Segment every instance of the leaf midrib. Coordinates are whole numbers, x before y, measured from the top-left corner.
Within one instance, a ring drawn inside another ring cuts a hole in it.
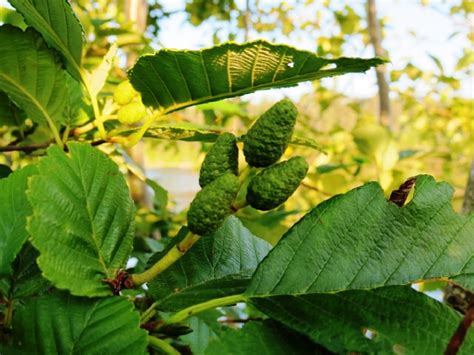
[[[96,238],[96,234],[94,224],[94,219],[91,210],[89,199],[89,194],[84,183],[85,182],[83,168],[83,164],[79,164],[79,170],[81,179],[80,179],[85,198],[86,206],[87,213],[90,221],[91,229],[91,237],[93,241],[96,248],[99,261],[103,268],[104,274],[109,277],[109,270],[106,264],[102,255],[100,247]],[[97,158],[95,161],[97,168]],[[95,174],[96,169],[95,167],[94,174]]]
[[[165,109],[155,98],[155,102],[162,108],[160,115],[163,116],[184,108],[205,103],[211,101],[217,101],[222,99],[245,95],[246,94],[253,93],[255,89],[278,88],[275,84],[282,85],[287,84],[291,85],[300,83],[301,81],[313,79],[315,80],[321,77],[328,77],[339,72],[337,67],[333,69],[319,70],[318,72],[305,74],[277,81],[272,80],[272,81],[265,83],[230,92],[227,92],[220,94],[202,97],[201,98],[169,106]],[[168,85],[164,85],[169,91]],[[350,65],[344,69],[352,67]]]
[[[36,9],[35,7],[28,3],[29,7],[29,11],[36,17],[41,26],[48,35],[53,38],[54,42],[59,48],[60,52],[66,57],[68,63],[72,63],[71,64],[83,81],[83,79],[81,74],[81,70],[73,56],[71,54],[68,47],[65,47],[61,39],[45,19]],[[68,28],[68,22],[66,17],[66,25]]]
[[[41,113],[52,130],[53,132],[57,129],[54,123],[52,118],[46,110],[35,97],[30,94],[25,88],[15,81],[15,80],[4,73],[0,73],[1,78],[2,77],[6,79],[5,80],[9,82],[28,98]]]

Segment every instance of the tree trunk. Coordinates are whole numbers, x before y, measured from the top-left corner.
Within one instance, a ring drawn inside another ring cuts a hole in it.
[[[385,65],[376,66],[376,74],[379,91],[379,122],[392,130],[394,125],[390,112],[389,89],[385,75],[386,69]],[[385,57],[385,52],[381,45],[381,35],[376,12],[376,4],[375,0],[367,0],[367,14],[369,35],[372,46],[373,46],[375,55],[381,57]]]
[[[463,214],[468,214],[474,211],[474,158],[471,162],[470,170],[469,172],[468,179],[465,191],[463,204],[462,211]]]
[[[141,32],[145,32],[148,9],[148,5],[146,0],[125,0],[125,15],[127,20],[134,23],[135,29]],[[146,200],[146,188],[145,183],[132,173],[129,173],[128,178],[132,197],[135,202],[145,206]],[[144,169],[144,142],[140,141],[128,151],[131,158],[140,168]],[[137,59],[137,55],[134,51],[127,54],[127,68],[131,68]]]

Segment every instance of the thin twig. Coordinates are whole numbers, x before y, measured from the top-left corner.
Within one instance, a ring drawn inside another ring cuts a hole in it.
[[[0,152],[1,152],[22,151],[28,153],[29,153],[36,150],[41,149],[47,148],[51,143],[52,142],[48,142],[44,143],[34,144],[22,146],[16,145],[10,145],[2,147],[0,147]]]
[[[327,196],[334,196],[330,194],[321,190],[316,187],[303,182],[300,184],[304,187],[309,189],[320,193]]]
[[[22,151],[26,153],[30,153],[37,150],[46,148],[55,142],[46,142],[44,143],[34,144],[22,146],[18,145],[11,145],[0,147],[0,152]],[[108,140],[108,141],[100,139],[100,140],[89,142],[92,146],[96,146],[107,143],[114,143],[113,139]],[[63,149],[67,151],[67,147],[65,145]]]
[[[261,321],[264,319],[260,317],[253,317],[255,318],[239,319],[227,319],[217,321],[220,323],[229,324],[233,324],[233,323],[237,324],[241,324],[246,323],[252,321]]]

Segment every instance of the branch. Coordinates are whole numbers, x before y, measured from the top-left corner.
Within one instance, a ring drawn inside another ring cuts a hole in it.
[[[380,122],[391,129],[393,129],[393,123],[390,112],[389,87],[385,75],[385,65],[380,65],[375,68],[376,72],[377,82],[379,90],[379,96]],[[370,40],[373,47],[375,55],[382,58],[385,54],[381,44],[381,37],[379,25],[376,12],[376,4],[375,0],[368,0],[367,5],[368,28]]]
[[[262,321],[265,319],[261,317],[252,317],[254,318],[238,319],[228,319],[218,320],[219,323],[228,324],[244,324],[253,321]]]
[[[445,355],[456,355],[458,352],[471,325],[474,320],[474,302],[471,302],[470,306],[463,319],[459,325],[456,331],[453,335],[445,351]]]
[[[465,191],[463,205],[462,209],[462,213],[467,214],[468,214],[473,211],[474,211],[474,158],[471,162],[468,179]]]
[[[332,197],[333,195],[329,193],[323,191],[314,186],[308,184],[303,182],[301,182],[300,185],[308,189],[315,191],[324,195]]]
[[[52,144],[52,142],[48,142],[44,143],[36,144],[22,146],[18,145],[10,145],[2,147],[0,147],[0,152],[1,152],[22,151],[28,153],[30,153],[36,150],[47,148],[48,146]]]
[[[26,153],[30,153],[37,150],[46,148],[55,142],[46,142],[44,143],[34,144],[21,146],[19,145],[9,145],[1,147],[0,148],[0,152],[22,151]],[[89,143],[93,146],[96,146],[107,143],[114,143],[114,139],[111,139],[107,141],[100,139],[102,140],[93,141]],[[66,152],[67,150],[67,145],[63,147]]]

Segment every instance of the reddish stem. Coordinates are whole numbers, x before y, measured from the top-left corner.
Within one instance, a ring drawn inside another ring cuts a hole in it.
[[[445,351],[445,355],[456,355],[459,350],[470,327],[474,320],[474,302],[472,302],[470,306],[463,319],[459,325],[456,331],[453,335]]]

